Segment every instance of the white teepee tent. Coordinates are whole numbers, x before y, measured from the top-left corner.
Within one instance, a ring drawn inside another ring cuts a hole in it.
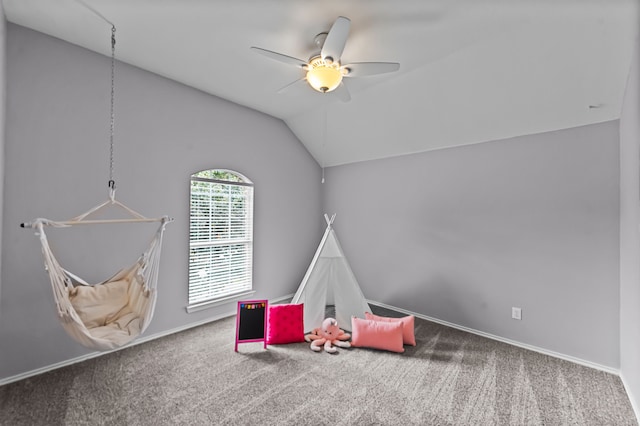
[[[351,316],[364,318],[364,313],[371,310],[345,257],[332,226],[336,214],[330,218],[325,214],[327,228],[311,263],[301,283],[292,300],[293,304],[304,303],[304,325],[305,333],[315,328],[320,327],[325,316],[326,306],[335,306],[335,317],[341,329],[351,330]]]

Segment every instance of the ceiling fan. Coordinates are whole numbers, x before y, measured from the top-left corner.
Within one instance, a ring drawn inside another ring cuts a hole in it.
[[[343,101],[348,102],[351,98],[348,90],[341,80],[346,77],[350,78],[382,74],[396,71],[400,68],[400,63],[390,62],[359,62],[342,65],[341,58],[347,39],[351,22],[348,18],[340,16],[335,21],[329,31],[318,34],[314,41],[320,52],[314,52],[307,61],[258,47],[251,47],[252,50],[274,60],[299,67],[305,71],[305,76],[281,88],[278,92],[282,92],[297,83],[304,81],[317,91],[324,93],[333,92]]]

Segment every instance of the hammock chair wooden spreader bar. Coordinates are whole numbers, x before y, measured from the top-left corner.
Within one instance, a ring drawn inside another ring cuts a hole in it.
[[[157,297],[157,282],[163,234],[167,223],[174,220],[166,216],[155,218],[147,218],[130,209],[114,199],[113,191],[110,200],[68,221],[56,221],[40,218],[20,226],[36,229],[40,240],[46,270],[49,276],[59,318],[64,328],[71,337],[84,346],[99,350],[111,350],[122,346],[130,342],[146,330],[152,318]],[[131,266],[124,268],[110,278],[102,282],[92,285],[62,267],[55,257],[50,247],[44,230],[45,226],[66,227],[83,224],[136,223],[142,222],[159,222],[159,226],[147,249]],[[125,219],[97,220],[85,220],[88,216],[110,205],[115,205],[126,210],[133,217]]]
[[[53,221],[42,218],[37,219],[32,222],[26,222],[19,225],[24,228],[36,228],[35,223],[40,222],[46,226],[61,227],[77,225],[96,224],[140,223],[151,222],[160,222],[170,219],[166,216],[154,218],[148,218],[123,204],[115,199],[115,190],[113,187],[110,191],[110,199],[82,214],[75,217],[67,221]],[[116,206],[121,208],[132,217],[123,219],[94,219],[86,220],[86,218],[110,206]]]

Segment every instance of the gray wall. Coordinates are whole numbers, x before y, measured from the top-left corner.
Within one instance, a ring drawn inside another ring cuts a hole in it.
[[[117,199],[148,216],[167,214],[176,219],[167,229],[160,272],[159,295],[154,320],[146,334],[152,335],[235,311],[233,303],[187,315],[189,176],[196,171],[215,167],[237,170],[255,183],[254,281],[255,297],[274,298],[295,292],[322,234],[320,168],[282,121],[203,93],[119,62],[116,71],[116,138],[115,159]],[[9,23],[7,57],[7,124],[2,266],[2,291],[0,318],[0,380],[89,353],[65,335],[55,316],[51,291],[44,269],[38,241],[31,230],[20,229],[17,224],[38,217],[68,219],[107,199],[110,67],[108,58]],[[47,230],[60,263],[96,282],[135,260],[153,234],[154,226],[131,225]],[[107,41],[110,28],[105,26]]]
[[[3,208],[4,164],[5,130],[5,114],[6,92],[6,21],[2,2],[0,2],[0,243],[2,240],[2,224]],[[0,262],[0,299],[2,296],[2,263]],[[0,244],[0,260],[2,257],[2,244]]]
[[[636,412],[640,414],[640,250],[640,147],[640,43],[637,43],[634,61],[629,76],[620,123],[620,155],[621,181],[620,186],[621,200],[620,235],[620,301],[621,373]]]
[[[619,160],[618,121],[566,130],[382,160],[327,168],[324,192],[326,212],[337,213],[335,227],[345,252],[367,298],[449,322],[613,368],[619,367]],[[522,307],[522,321],[511,320],[511,307]]]

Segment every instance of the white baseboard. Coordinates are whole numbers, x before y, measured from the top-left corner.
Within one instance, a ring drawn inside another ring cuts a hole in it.
[[[129,344],[122,347],[108,351],[97,351],[53,364],[5,378],[0,380],[0,386],[21,380],[41,374],[60,368],[68,366],[130,347],[134,346],[193,328],[225,318],[236,315],[235,307],[233,311],[225,313],[199,321],[175,328],[139,338]],[[294,295],[294,293],[270,300],[269,303],[276,304],[285,301],[291,300]]]
[[[621,372],[617,369],[567,355],[513,340],[452,323],[406,310],[379,302],[371,300],[367,300],[368,303],[381,307],[409,315],[456,329],[487,338],[539,353],[571,362],[577,364],[592,368],[619,376]]]
[[[635,394],[634,393],[628,385],[624,375],[625,374],[621,373],[620,376],[622,382],[628,397],[630,401],[631,405],[636,417],[636,419],[640,420],[640,407],[638,406],[638,402],[639,400],[635,398]]]

